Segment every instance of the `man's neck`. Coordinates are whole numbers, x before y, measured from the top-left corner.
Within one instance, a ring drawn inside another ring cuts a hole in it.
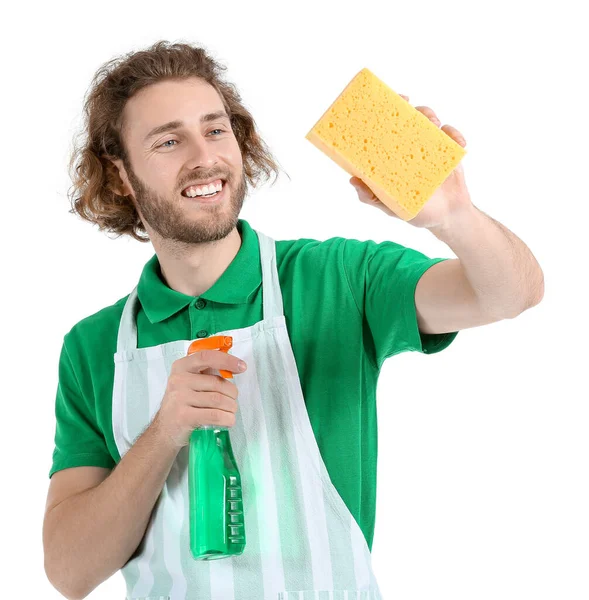
[[[158,259],[164,281],[171,289],[190,296],[200,296],[210,289],[221,276],[234,259],[240,249],[242,241],[240,233],[236,227],[226,238],[213,242],[195,245],[188,250],[179,251],[172,247],[152,240]]]

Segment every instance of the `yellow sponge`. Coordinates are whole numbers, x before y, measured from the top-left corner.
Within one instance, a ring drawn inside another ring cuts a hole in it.
[[[457,166],[467,151],[378,78],[368,69],[364,67],[351,81],[305,137],[350,174],[364,181],[380,200],[401,218],[406,221],[415,217],[436,190]]]

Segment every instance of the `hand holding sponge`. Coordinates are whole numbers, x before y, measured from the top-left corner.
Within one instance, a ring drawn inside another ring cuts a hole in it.
[[[305,137],[351,175],[363,180],[383,203],[402,219],[406,221],[415,217],[433,194],[460,162],[466,153],[465,149],[377,77],[365,67],[351,81]]]

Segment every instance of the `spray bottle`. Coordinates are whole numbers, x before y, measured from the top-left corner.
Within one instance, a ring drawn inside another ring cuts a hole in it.
[[[242,554],[246,544],[244,517],[240,475],[234,457],[227,426],[206,425],[194,430],[191,435],[189,445],[189,500],[190,546],[191,554],[195,560],[207,560],[224,558]],[[188,355],[201,350],[219,350],[227,353],[232,346],[233,337],[220,335],[196,340],[189,346]],[[233,378],[231,371],[219,370],[221,377]]]

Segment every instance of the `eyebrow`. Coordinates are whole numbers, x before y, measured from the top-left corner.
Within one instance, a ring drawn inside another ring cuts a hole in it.
[[[159,134],[184,127],[185,123],[180,120],[174,120],[156,127],[151,130],[144,139],[144,143],[148,141],[151,138]],[[208,113],[201,116],[200,121],[201,124],[206,123],[223,118],[229,120],[229,117],[224,110],[219,110],[219,111]]]

